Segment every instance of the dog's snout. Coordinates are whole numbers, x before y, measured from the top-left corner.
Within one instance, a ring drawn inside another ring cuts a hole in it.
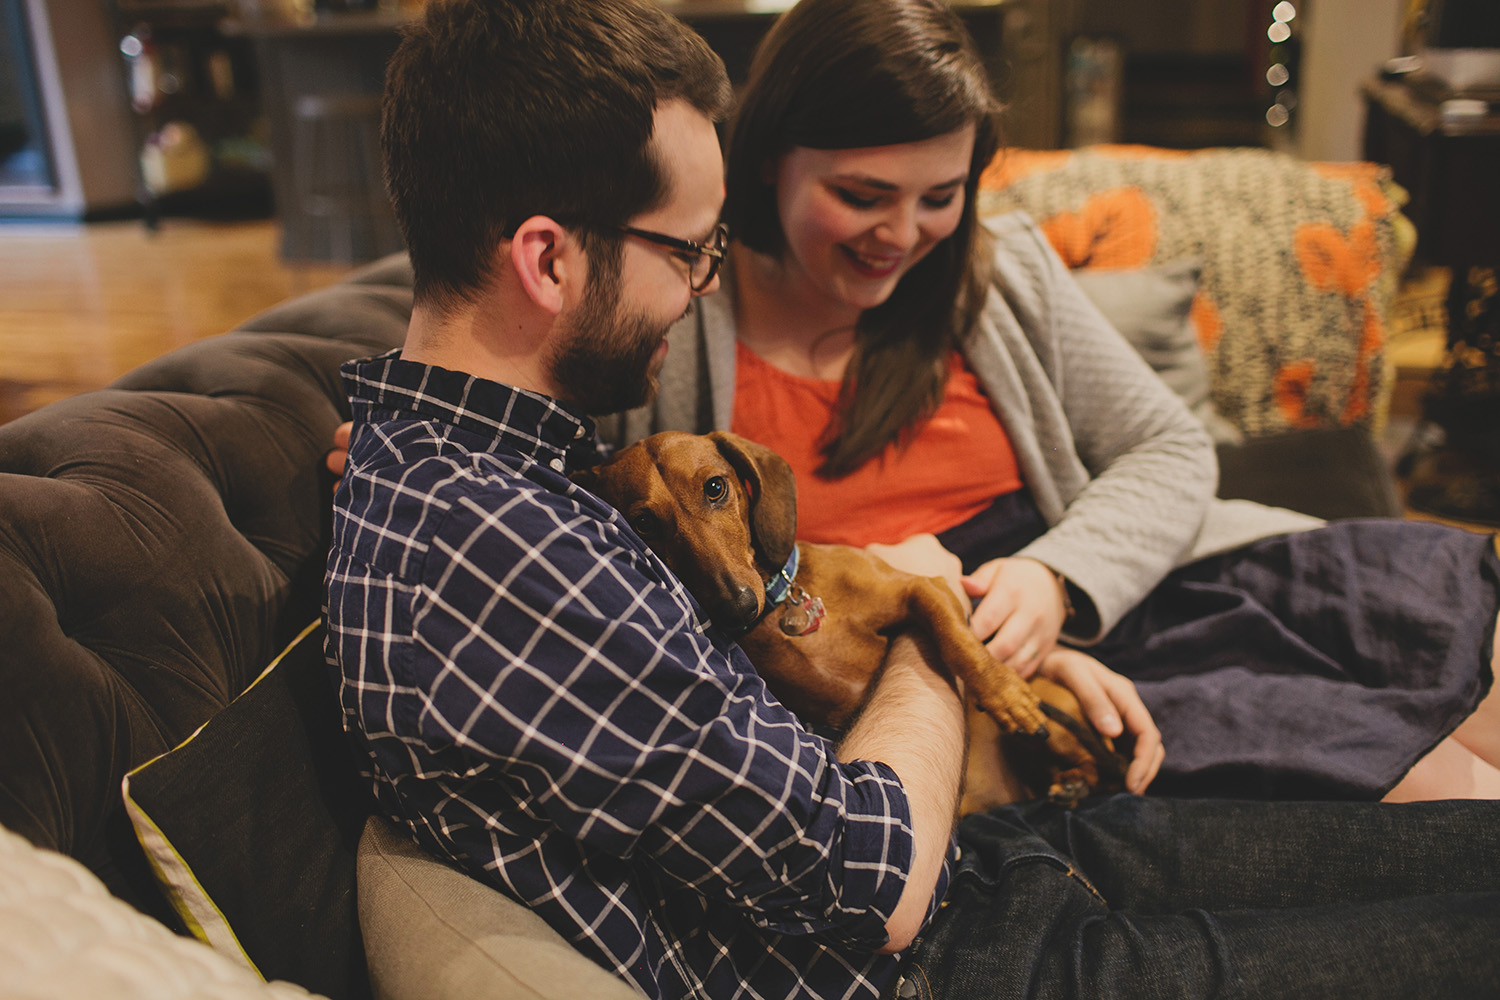
[[[736,631],[746,629],[756,621],[760,612],[760,593],[757,588],[745,584],[731,583],[724,590],[725,596],[722,606],[714,610],[711,616],[716,623],[727,630]]]

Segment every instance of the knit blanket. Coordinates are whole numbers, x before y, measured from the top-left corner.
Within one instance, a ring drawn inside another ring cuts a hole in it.
[[[1385,354],[1388,315],[1403,271],[1415,244],[1415,232],[1399,210],[1406,197],[1385,168],[1371,163],[1309,163],[1271,150],[1224,148],[1185,152],[1135,146],[1101,146],[1069,151],[1002,150],[981,179],[980,212],[985,215],[1023,208],[1035,218],[1069,268],[1132,269],[1188,258],[1199,258],[1203,269],[1191,316],[1209,368],[1214,404],[1219,413],[1252,437],[1305,428],[1363,425],[1379,431],[1392,382]]]

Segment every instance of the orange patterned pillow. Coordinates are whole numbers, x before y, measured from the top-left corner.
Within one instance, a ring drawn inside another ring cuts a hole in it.
[[[1300,428],[1379,424],[1390,391],[1384,356],[1386,316],[1411,248],[1409,225],[1399,212],[1402,196],[1384,168],[1369,163],[1311,164],[1269,150],[1221,148],[1184,152],[1137,146],[1100,146],[1076,151],[1002,150],[981,178],[980,209],[985,215],[1023,208],[1033,216],[1065,262],[1073,268],[1136,268],[1192,257],[1204,262],[1200,290],[1192,309],[1198,340],[1206,353],[1217,410],[1251,436]]]

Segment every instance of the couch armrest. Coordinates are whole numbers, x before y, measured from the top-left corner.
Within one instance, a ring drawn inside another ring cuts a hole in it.
[[[230,1000],[310,1000],[314,995],[287,981],[264,982],[251,971],[194,940],[178,936],[110,894],[102,883],[77,861],[55,852],[36,847],[20,836],[0,826],[0,963],[7,997],[85,997],[94,1000],[188,1000],[207,997]]]
[[[1403,516],[1402,506],[1390,465],[1367,430],[1361,427],[1306,430],[1252,439],[1238,445],[1222,445],[1217,449],[1220,468],[1219,496],[1226,499],[1244,499],[1297,511],[1326,519]]]
[[[358,904],[372,986],[377,1000],[522,1000],[636,1000],[637,992],[581,954],[531,910],[419,849],[397,826],[377,816],[368,821],[359,848],[357,867]]]

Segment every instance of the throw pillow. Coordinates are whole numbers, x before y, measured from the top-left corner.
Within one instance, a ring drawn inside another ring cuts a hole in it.
[[[1201,263],[1192,257],[1164,264],[1123,270],[1081,269],[1072,272],[1080,287],[1110,323],[1127,339],[1170,388],[1179,395],[1209,431],[1216,443],[1237,443],[1243,435],[1215,410],[1211,397],[1210,375],[1189,314],[1198,288]]]
[[[336,694],[323,657],[323,626],[316,622],[306,628],[248,689],[179,746],[130,772],[124,780],[125,806],[166,894],[195,936],[271,979],[288,980],[337,1000],[368,997],[369,989],[354,892],[355,855],[364,822],[371,810],[342,728]]]

